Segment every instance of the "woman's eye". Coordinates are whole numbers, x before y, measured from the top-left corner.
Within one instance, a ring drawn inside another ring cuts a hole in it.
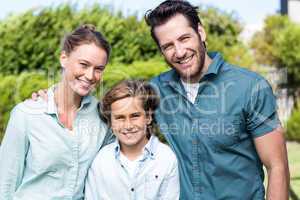
[[[85,67],[89,66],[85,63],[80,63],[81,66]]]
[[[95,68],[96,71],[101,72],[106,68],[103,67],[99,67]]]

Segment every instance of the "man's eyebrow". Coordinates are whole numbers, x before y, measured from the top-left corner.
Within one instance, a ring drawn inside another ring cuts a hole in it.
[[[182,38],[192,35],[189,33],[187,33],[182,35],[177,39],[182,39]]]

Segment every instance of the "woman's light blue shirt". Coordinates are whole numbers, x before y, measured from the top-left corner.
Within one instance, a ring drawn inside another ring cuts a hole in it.
[[[21,103],[16,106],[11,113],[10,119],[0,149],[0,200],[15,200],[19,199],[26,200],[66,200],[83,199],[83,194],[84,182],[89,166],[102,145],[112,139],[112,135],[108,132],[105,124],[100,120],[98,110],[98,100],[90,95],[83,98],[75,119],[73,123],[73,131],[66,129],[59,121],[56,105],[54,101],[53,87],[48,90],[48,103],[42,100],[34,101],[29,100]]]

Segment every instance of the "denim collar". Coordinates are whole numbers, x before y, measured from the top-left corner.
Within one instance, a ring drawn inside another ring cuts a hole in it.
[[[224,62],[224,59],[223,59],[221,54],[217,52],[211,52],[207,55],[212,59],[212,63],[209,66],[207,71],[204,75],[203,77],[207,77],[211,75],[218,75],[219,72]],[[179,83],[180,79],[179,74],[173,69],[170,70],[170,71],[166,73],[162,76],[162,80],[165,82],[167,82],[170,84]]]

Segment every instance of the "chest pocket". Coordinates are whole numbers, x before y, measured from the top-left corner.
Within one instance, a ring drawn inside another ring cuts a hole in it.
[[[152,200],[159,199],[161,195],[160,192],[161,185],[163,181],[163,176],[162,178],[161,174],[152,172],[146,176],[145,177],[145,199],[148,200]]]
[[[237,117],[222,116],[218,117],[212,117],[201,119],[198,125],[199,127],[199,131],[202,135],[206,136],[205,137],[213,147],[217,148],[221,148],[221,149],[229,147],[237,143],[238,143],[241,129],[241,123],[239,118]]]

